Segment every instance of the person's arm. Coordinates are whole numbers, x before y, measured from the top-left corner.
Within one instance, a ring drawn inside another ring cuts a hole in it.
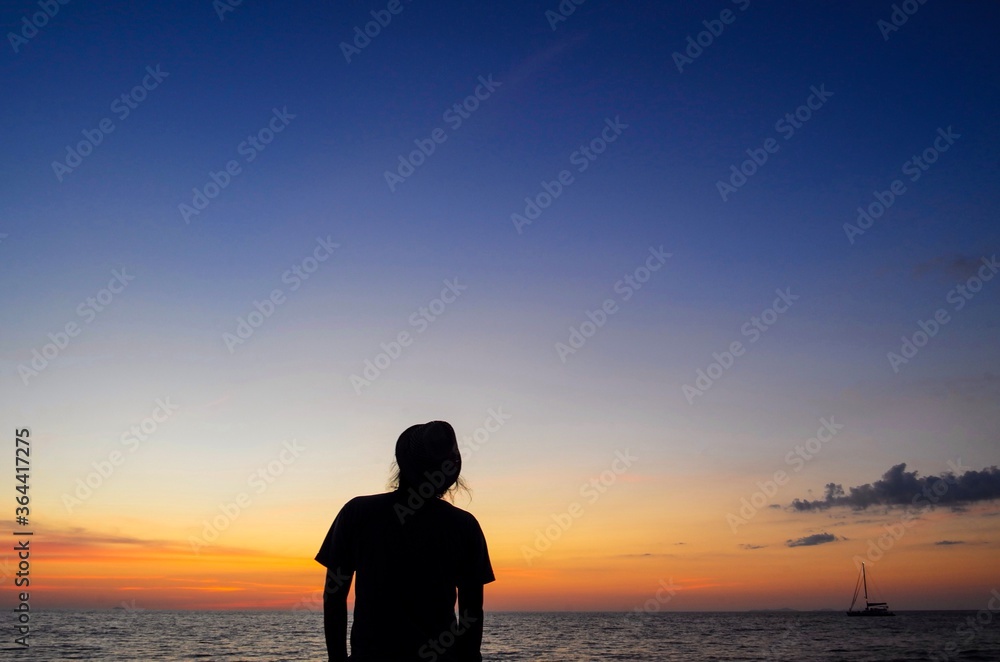
[[[351,584],[351,575],[344,576],[330,567],[327,571],[323,596],[324,616],[324,631],[327,649],[330,662],[347,662],[347,598]]]
[[[483,622],[484,618],[483,603],[484,589],[481,583],[472,584],[458,587],[458,629],[459,635],[456,639],[459,650],[458,659],[464,662],[482,662],[481,647],[483,632]]]

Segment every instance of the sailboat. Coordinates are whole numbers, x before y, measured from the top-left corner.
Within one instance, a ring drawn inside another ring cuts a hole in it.
[[[857,582],[852,600],[851,606],[846,613],[849,616],[876,617],[889,616],[895,616],[893,612],[889,611],[887,603],[883,602],[869,602],[868,597],[866,574],[864,562],[862,562],[861,572]],[[865,608],[861,610],[854,610],[862,586],[864,590]]]

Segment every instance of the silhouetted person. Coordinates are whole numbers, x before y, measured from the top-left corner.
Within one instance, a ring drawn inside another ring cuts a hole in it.
[[[392,482],[396,491],[353,498],[339,511],[315,559],[328,568],[324,596],[324,628],[329,659],[338,662],[479,662],[483,627],[483,585],[495,580],[483,532],[474,516],[440,498],[454,486],[465,487],[460,477],[461,458],[453,428],[447,422],[435,421],[407,428],[397,440],[395,451],[398,474]],[[352,579],[356,573],[354,620],[351,632],[351,657],[346,653],[347,598]],[[459,615],[455,615],[456,591]]]

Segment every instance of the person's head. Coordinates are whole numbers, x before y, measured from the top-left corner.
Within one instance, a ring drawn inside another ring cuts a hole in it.
[[[425,496],[441,497],[454,486],[466,488],[461,476],[462,461],[454,429],[449,423],[442,421],[433,421],[408,427],[398,438],[395,448],[396,472],[389,486],[402,490],[413,489]]]

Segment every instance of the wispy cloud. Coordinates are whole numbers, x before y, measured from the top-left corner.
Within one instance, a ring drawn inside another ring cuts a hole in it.
[[[836,535],[828,533],[819,533],[792,540],[792,538],[785,542],[788,547],[812,546],[834,542],[838,540]]]
[[[972,254],[968,255],[955,254],[948,256],[939,256],[917,264],[914,268],[914,276],[919,278],[931,275],[938,275],[946,279],[965,279],[975,274],[977,270],[982,264],[983,254]]]
[[[45,547],[47,559],[74,560],[86,558],[108,561],[118,559],[140,559],[156,557],[186,560],[191,558],[191,547],[187,541],[149,538],[106,533],[80,527],[67,527],[45,526],[44,533],[36,532],[36,537]],[[213,556],[259,558],[274,557],[274,554],[255,549],[217,546],[212,549]],[[11,528],[15,523],[11,520],[0,520],[0,528]]]

